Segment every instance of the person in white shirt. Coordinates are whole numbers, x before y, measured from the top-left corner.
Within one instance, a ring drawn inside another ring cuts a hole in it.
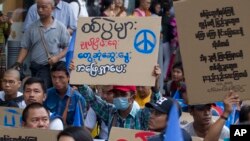
[[[214,104],[202,104],[200,105],[191,105],[190,108],[190,113],[193,117],[194,121],[186,125],[184,128],[191,136],[195,136],[203,138],[205,137],[209,129],[214,123],[212,120],[211,106]],[[220,134],[220,139],[229,138],[229,129],[225,126],[223,126],[223,127]]]
[[[0,91],[0,106],[10,107],[14,107],[23,108],[27,105],[23,102],[23,97],[21,92],[18,91],[21,85],[20,77],[20,73],[16,70],[14,69],[10,69],[5,72],[2,81],[1,79],[1,83],[3,91]]]

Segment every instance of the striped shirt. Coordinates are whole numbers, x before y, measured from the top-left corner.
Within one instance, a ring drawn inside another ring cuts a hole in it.
[[[149,109],[147,108],[137,110],[133,104],[133,106],[130,113],[129,114],[125,119],[120,116],[118,112],[118,111],[113,104],[110,104],[101,99],[100,97],[95,95],[91,89],[88,86],[84,85],[79,88],[79,92],[84,95],[85,98],[88,103],[98,116],[102,118],[102,119],[109,128],[109,132],[113,124],[114,124],[115,127],[119,127],[133,129],[143,130],[147,130],[148,126],[147,127],[150,114]],[[160,97],[160,93],[157,93],[152,95],[151,102],[153,102],[157,101]],[[113,123],[113,120],[114,120],[115,123]]]

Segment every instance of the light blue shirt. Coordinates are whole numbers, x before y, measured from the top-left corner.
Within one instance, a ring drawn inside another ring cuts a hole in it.
[[[76,30],[77,26],[77,20],[74,15],[73,10],[68,3],[65,2],[61,0],[57,5],[53,12],[53,17],[64,24],[67,27],[65,28],[69,28],[73,30]],[[26,31],[33,22],[39,20],[37,19],[41,19],[40,18],[37,12],[37,4],[33,4],[30,8],[25,19],[24,24],[23,31]]]

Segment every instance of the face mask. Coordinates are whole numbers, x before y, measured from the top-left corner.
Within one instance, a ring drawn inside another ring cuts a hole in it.
[[[121,98],[115,98],[113,99],[113,103],[118,110],[126,110],[129,106],[128,98],[124,97],[119,97]]]

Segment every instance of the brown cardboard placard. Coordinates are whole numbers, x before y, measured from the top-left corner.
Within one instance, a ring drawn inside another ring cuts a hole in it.
[[[239,1],[231,0],[187,0],[173,4],[175,8],[178,33],[183,64],[187,89],[189,104],[194,104],[209,103],[217,101],[222,101],[231,88],[239,94],[241,99],[250,99],[250,94],[249,96],[250,89],[249,85],[250,79],[248,76],[249,71],[250,49],[248,45],[250,37],[250,23],[249,19],[250,15],[249,10],[250,0],[237,0]]]
[[[15,127],[21,127],[22,120],[21,118],[23,109],[8,107],[0,107],[0,126]]]
[[[112,141],[146,141],[147,137],[159,134],[160,133],[148,131],[136,130],[124,128],[112,127],[111,130],[110,136],[109,140]]]
[[[71,73],[70,83],[73,84],[107,85],[132,85],[153,86],[155,83],[155,79],[152,75],[154,67],[157,63],[161,21],[160,17],[148,17],[144,18],[126,17],[121,18],[119,17],[114,18],[108,17],[96,17],[94,18],[79,18],[78,25],[77,36],[75,44],[74,57],[75,69]]]
[[[0,140],[7,141],[11,140],[34,141],[54,141],[58,140],[56,138],[59,131],[52,130],[40,129],[36,129],[18,128],[6,127],[0,126]]]

